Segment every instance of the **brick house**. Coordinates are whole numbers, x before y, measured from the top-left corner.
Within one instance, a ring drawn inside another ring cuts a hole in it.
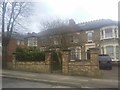
[[[86,60],[88,59],[87,55],[87,51],[89,51],[89,48],[99,48],[99,53],[102,54],[109,54],[112,58],[113,61],[118,61],[118,45],[119,47],[118,40],[118,26],[116,21],[114,21],[107,19],[103,19],[101,20],[97,20],[89,22],[84,23],[80,23],[76,24],[76,23],[72,21],[69,25],[61,27],[48,30],[44,31],[41,32],[36,34],[37,33],[29,33],[24,39],[24,46],[33,46],[38,47],[41,51],[50,50],[55,50],[70,49],[71,51],[71,60],[81,60],[85,59]],[[17,42],[19,41],[18,39]]]
[[[12,37],[7,48],[8,53],[7,60],[9,62],[13,61],[12,60],[13,53],[14,53],[17,47],[26,47],[24,43],[24,38],[25,36],[18,33],[14,33],[13,32]]]

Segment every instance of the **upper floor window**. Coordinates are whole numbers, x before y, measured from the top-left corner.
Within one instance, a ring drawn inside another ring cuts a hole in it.
[[[113,36],[112,28],[109,28],[105,29],[105,38],[108,38]]]
[[[114,31],[116,39],[117,37],[118,39],[118,28],[115,28]]]
[[[54,38],[54,41],[53,41],[55,45],[58,45],[59,43],[60,42],[56,39],[58,38]]]
[[[28,46],[37,46],[37,38],[33,37],[29,38],[28,39]]]
[[[87,42],[92,42],[93,40],[93,32],[95,31],[86,31],[87,35]]]
[[[92,42],[92,32],[87,33],[88,37],[87,35],[88,39],[88,42]]]
[[[100,35],[101,39],[116,38],[118,38],[118,28],[115,26],[111,26],[109,27],[105,27],[100,30]]]
[[[74,43],[78,43],[79,41],[79,39],[80,33],[74,33],[76,34],[71,34],[73,35],[69,38],[71,38],[71,42]]]

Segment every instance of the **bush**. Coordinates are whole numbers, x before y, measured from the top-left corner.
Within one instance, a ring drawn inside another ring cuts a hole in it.
[[[41,52],[37,50],[39,49],[35,48],[27,48],[29,49],[21,48],[17,48],[15,54],[14,52],[16,60],[19,61],[45,61],[45,52]]]

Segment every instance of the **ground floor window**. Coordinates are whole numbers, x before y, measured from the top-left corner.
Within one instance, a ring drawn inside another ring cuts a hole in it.
[[[70,58],[71,62],[73,59],[74,61],[77,60],[81,60],[81,48],[79,47],[72,47],[68,49],[71,50],[70,53]]]
[[[107,46],[106,49],[106,54],[110,55],[111,58],[114,59],[114,47],[112,46]]]
[[[120,56],[119,51],[119,46],[113,46],[115,45],[111,46],[113,45],[109,46],[102,46],[101,49],[101,54],[107,54],[114,60],[112,61],[116,60],[115,61],[119,59],[119,54]]]
[[[119,46],[116,46],[116,59],[119,59]]]

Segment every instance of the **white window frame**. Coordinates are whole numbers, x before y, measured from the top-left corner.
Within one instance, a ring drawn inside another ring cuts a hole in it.
[[[118,38],[118,26],[107,26],[109,27],[104,27],[100,29],[100,40],[109,39],[113,38]],[[105,29],[107,29],[110,28],[112,29],[112,36],[110,37],[106,37]],[[115,35],[115,28],[117,28],[116,33]],[[102,33],[103,31],[103,35]],[[116,36],[117,33],[117,37]]]
[[[93,42],[93,38],[93,33],[95,32],[92,30],[90,31],[86,31],[87,37],[87,42]],[[90,39],[89,38],[89,34],[91,34],[92,36],[91,38],[92,38],[92,39]]]
[[[113,46],[114,50],[114,59],[112,59],[112,61],[116,61],[120,60],[116,58],[116,47],[119,46],[117,42],[116,44],[107,44],[100,46],[103,47],[104,53],[102,53],[102,52],[101,50],[101,54],[108,54],[106,52],[106,47],[109,46]]]
[[[72,49],[75,50],[70,52],[76,55],[73,56],[77,57],[80,61],[81,59],[81,47],[77,46],[79,47],[71,47],[67,48],[70,50]],[[79,55],[80,53],[79,58],[78,57],[78,52],[76,51],[80,50],[79,53]],[[70,59],[70,61],[76,61],[74,59]]]

